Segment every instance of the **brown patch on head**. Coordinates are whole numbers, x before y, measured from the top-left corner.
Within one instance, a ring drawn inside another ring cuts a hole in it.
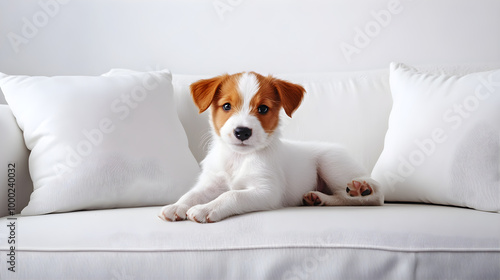
[[[225,123],[234,113],[241,109],[243,102],[238,91],[238,80],[242,73],[239,73],[231,75],[226,74],[209,79],[201,80],[192,84],[191,87],[191,92],[195,103],[198,107],[201,113],[205,111],[210,106],[212,106],[211,115],[212,113],[212,123],[217,134],[220,135],[220,129]],[[227,103],[230,104],[230,110],[224,110],[223,106]]]
[[[208,109],[212,102],[216,94],[219,90],[222,83],[230,77],[227,73],[213,78],[200,80],[190,85],[191,94],[194,102],[199,109],[199,113],[201,113]]]
[[[260,89],[251,100],[250,104],[252,108],[252,113],[257,116],[265,131],[269,133],[275,130],[279,122],[279,112],[282,106],[289,117],[291,117],[293,112],[298,108],[302,100],[305,90],[302,86],[295,84],[269,76],[266,77],[252,71],[251,74],[255,75],[260,85]],[[264,105],[269,108],[268,112],[264,114],[259,113],[259,106]]]
[[[221,84],[219,92],[215,96],[212,102],[212,122],[215,130],[218,135],[220,135],[220,130],[226,122],[234,113],[240,111],[243,104],[243,100],[238,90],[238,81],[242,73],[232,75]],[[230,110],[225,110],[224,107],[225,103],[230,105]]]
[[[265,77],[257,73],[253,72],[251,74],[255,75],[260,86],[258,91],[252,98],[250,102],[251,113],[257,117],[266,133],[272,133],[277,127],[279,123],[279,115],[282,105],[282,103],[279,94],[278,94],[274,85],[274,80],[271,76]],[[267,112],[264,113],[259,112],[259,106],[262,109],[266,109],[267,106]],[[264,108],[260,106],[265,106]]]

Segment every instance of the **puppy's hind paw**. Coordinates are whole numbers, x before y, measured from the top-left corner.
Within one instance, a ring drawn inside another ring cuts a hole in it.
[[[347,184],[346,192],[352,197],[364,197],[373,194],[373,190],[369,183],[365,181],[359,181],[353,180],[352,182]]]
[[[312,206],[320,206],[324,204],[320,197],[320,193],[315,191],[313,191],[306,193],[303,197],[303,201],[302,199],[303,205]]]

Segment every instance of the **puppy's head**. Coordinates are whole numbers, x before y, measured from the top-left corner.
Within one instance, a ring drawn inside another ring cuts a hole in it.
[[[231,75],[226,74],[209,79],[197,81],[191,85],[191,93],[194,101],[201,113],[211,107],[211,123],[215,133],[218,136],[236,152],[245,153],[251,152],[267,146],[278,128],[280,111],[282,107],[289,118],[300,104],[305,91],[302,86],[269,76],[266,77],[253,72],[248,73],[244,72]]]

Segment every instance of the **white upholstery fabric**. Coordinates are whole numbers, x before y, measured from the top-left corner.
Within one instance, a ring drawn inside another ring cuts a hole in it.
[[[5,267],[7,248],[6,240],[7,230],[5,217],[0,220],[0,277],[53,279],[67,275],[77,275],[82,279],[120,279],[127,277],[146,279],[221,279],[309,279],[366,278],[407,279],[412,278],[497,279],[500,275],[500,215],[461,208],[412,204],[388,204],[382,207],[300,207],[239,215],[215,224],[199,224],[188,221],[169,223],[156,218],[159,207],[87,211],[17,218],[17,253],[19,264],[18,271],[12,275]],[[93,264],[91,269],[81,264]],[[48,265],[54,269],[42,269]]]

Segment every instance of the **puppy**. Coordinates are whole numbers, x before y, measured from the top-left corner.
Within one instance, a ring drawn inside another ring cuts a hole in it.
[[[366,171],[351,158],[342,147],[332,144],[324,143],[287,141],[280,139],[279,123],[281,108],[290,117],[300,104],[306,91],[302,86],[269,76],[266,77],[253,72],[224,75],[195,82],[191,86],[191,94],[200,113],[210,108],[210,122],[212,129],[212,141],[208,154],[202,162],[202,172],[193,188],[173,204],[162,207],[159,217],[168,221],[178,221],[188,219],[199,223],[216,222],[233,215],[256,211],[275,209],[288,206],[309,205],[341,206],[350,205],[383,205],[383,197],[378,183],[369,177]]]

